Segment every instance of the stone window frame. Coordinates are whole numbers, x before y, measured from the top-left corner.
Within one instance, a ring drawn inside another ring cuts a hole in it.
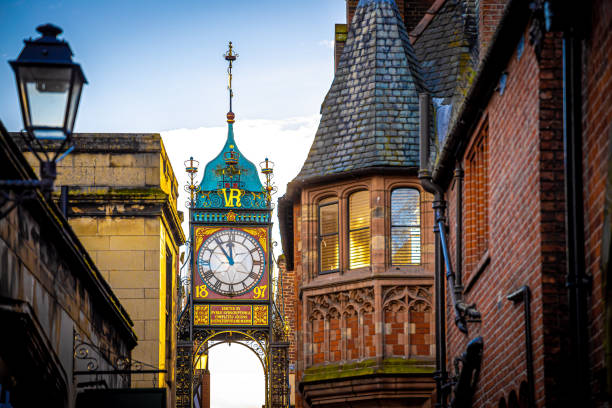
[[[468,283],[472,277],[479,275],[478,271],[484,267],[489,256],[489,218],[488,209],[490,197],[489,180],[489,168],[490,164],[489,151],[489,128],[488,117],[484,117],[468,146],[462,160],[464,171],[464,197],[462,205],[463,225],[463,246],[462,250],[464,259],[465,270],[463,280]]]

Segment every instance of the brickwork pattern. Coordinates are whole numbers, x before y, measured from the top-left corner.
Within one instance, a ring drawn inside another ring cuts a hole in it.
[[[604,223],[604,211],[606,204],[606,194],[610,197],[611,184],[608,175],[612,156],[610,141],[612,137],[612,55],[612,3],[605,0],[593,1],[593,7],[589,17],[591,30],[583,52],[583,171],[584,189],[586,273],[593,277],[593,282],[589,306],[591,364],[593,376],[593,384],[592,388],[597,404],[603,404],[607,397],[604,392],[612,393],[612,379],[606,377],[612,375],[610,356],[606,357],[606,346],[610,341],[610,337],[606,338],[606,319],[610,319],[610,305],[612,301],[609,277],[607,282],[608,288],[604,287],[604,275],[609,272],[602,269],[602,251]]]
[[[474,144],[482,130],[488,128],[488,219],[489,237],[484,259],[468,258],[470,248],[477,248],[481,239],[477,230],[464,229],[465,298],[468,303],[475,303],[483,316],[481,324],[470,324],[470,338],[481,334],[485,340],[483,366],[473,406],[487,406],[494,402],[507,401],[511,393],[518,394],[526,377],[523,313],[523,304],[515,305],[505,297],[525,284],[530,287],[532,295],[531,303],[536,399],[538,406],[558,404],[564,399],[562,357],[566,352],[563,328],[566,303],[564,284],[564,224],[562,150],[562,115],[560,71],[561,58],[559,37],[547,35],[541,60],[538,64],[533,48],[526,46],[522,53],[514,53],[506,69],[508,77],[504,93],[494,92],[471,139]],[[453,324],[451,310],[447,309],[449,360],[465,350],[469,338],[460,333]],[[463,210],[466,228],[470,206],[467,183],[474,169],[467,163],[468,157],[464,155],[463,164],[466,174],[466,193]],[[454,214],[457,201],[456,192],[452,186],[449,192],[449,214]],[[451,222],[451,254],[454,254],[456,226]]]
[[[507,0],[479,0],[479,14],[478,29],[480,46],[480,50],[479,54],[481,58],[484,56],[491,40],[496,30],[502,15]]]

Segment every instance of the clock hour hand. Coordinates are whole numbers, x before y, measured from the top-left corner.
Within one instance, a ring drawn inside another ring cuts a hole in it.
[[[230,265],[232,265],[234,264],[233,257],[229,255],[223,247],[221,241],[217,239],[215,239],[216,242],[223,253],[227,259]],[[231,253],[231,248],[230,251]]]

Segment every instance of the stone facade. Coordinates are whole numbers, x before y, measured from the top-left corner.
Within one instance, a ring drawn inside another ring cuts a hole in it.
[[[403,187],[421,189],[414,177],[390,176],[361,177],[359,181],[350,180],[308,187],[301,190],[301,197],[292,207],[294,226],[294,271],[298,284],[297,321],[297,367],[298,391],[297,406],[341,406],[350,402],[353,406],[370,406],[373,399],[385,401],[385,406],[394,406],[408,403],[427,406],[433,387],[431,379],[434,351],[432,291],[433,237],[430,231],[422,230],[422,260],[419,266],[392,266],[390,259],[390,193],[394,188]],[[349,268],[348,239],[340,238],[340,272],[322,275],[318,269],[317,208],[321,197],[336,196],[340,203],[340,237],[347,237],[347,198],[350,193],[365,188],[370,194],[372,215],[370,240],[371,252],[371,266],[354,269]],[[421,219],[423,224],[432,223],[431,196],[421,191]],[[414,381],[409,381],[399,386],[384,379],[391,374],[416,377]],[[357,383],[365,394],[350,391]]]
[[[0,220],[0,319],[3,329],[0,341],[0,400],[10,406],[38,406],[75,407],[78,392],[94,380],[99,387],[114,388],[130,387],[130,377],[109,374],[83,375],[76,372],[91,369],[114,370],[118,358],[129,359],[137,340],[130,317],[115,295],[92,259],[54,203],[46,199],[38,192],[30,199],[21,203]],[[0,123],[0,172],[2,179],[31,180],[37,178],[16,145]],[[80,354],[81,346],[88,350],[87,355]],[[4,212],[10,206],[10,202],[0,207]],[[14,198],[18,190],[13,190],[10,195]]]
[[[133,358],[160,369],[167,370],[167,374],[136,374],[132,376],[132,387],[168,387],[168,406],[173,406],[175,379],[177,301],[180,288],[178,268],[179,262],[179,247],[185,240],[177,207],[177,182],[160,136],[156,134],[74,134],[75,150],[58,164],[57,187],[68,186],[67,219],[101,272],[134,321],[134,329],[138,337],[138,346],[134,349]],[[31,164],[36,165],[29,152]]]

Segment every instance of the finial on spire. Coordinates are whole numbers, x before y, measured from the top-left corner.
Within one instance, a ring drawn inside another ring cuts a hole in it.
[[[227,119],[228,123],[233,123],[235,115],[232,111],[232,100],[233,96],[232,83],[232,65],[233,61],[235,61],[238,56],[238,54],[234,52],[233,46],[230,40],[228,51],[224,55],[225,60],[229,62],[228,71],[228,76],[229,82],[228,80],[229,100],[229,111],[227,115]]]

